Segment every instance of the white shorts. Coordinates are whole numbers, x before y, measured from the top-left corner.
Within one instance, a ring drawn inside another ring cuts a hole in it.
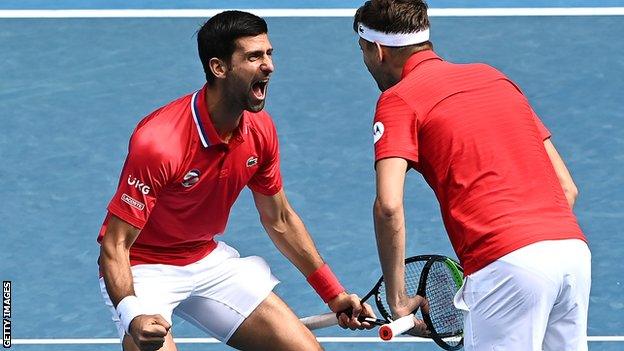
[[[465,278],[463,286],[455,297],[455,305],[464,311],[464,346],[466,351],[480,350],[501,350],[510,351],[545,350],[570,351],[587,350],[587,322],[591,275],[591,255],[586,243],[580,240],[553,240],[539,242],[519,249],[503,257]]]
[[[135,293],[148,314],[159,314],[171,324],[173,312],[222,342],[227,342],[240,325],[270,293],[279,281],[271,274],[269,266],[262,258],[255,256],[241,258],[237,250],[219,241],[217,247],[207,256],[197,262],[184,266],[179,266],[160,264],[142,264],[131,267]],[[123,339],[125,333],[107,292],[103,278],[99,278],[100,286],[103,297],[112,314],[120,339]]]

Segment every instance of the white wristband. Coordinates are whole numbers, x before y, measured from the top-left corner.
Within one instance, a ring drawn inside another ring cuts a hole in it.
[[[120,320],[125,332],[129,334],[129,327],[132,320],[136,317],[140,315],[145,314],[141,305],[140,301],[135,295],[130,295],[125,297],[121,300],[117,306],[116,310]]]

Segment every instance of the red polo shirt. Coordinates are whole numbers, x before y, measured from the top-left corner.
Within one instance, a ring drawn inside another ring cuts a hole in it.
[[[405,63],[401,81],[380,96],[374,120],[375,160],[393,157],[405,158],[421,174],[433,190],[440,204],[443,220],[453,246],[467,274],[471,274],[504,255],[529,244],[544,240],[576,238],[586,240],[569,206],[543,143],[550,135],[530,106],[528,101],[517,86],[497,70],[485,64],[454,64],[442,60],[432,50],[417,52]]]
[[[130,264],[153,263],[185,265],[203,258],[215,248],[214,236],[224,232],[231,207],[242,189],[247,185],[254,191],[271,196],[281,191],[282,183],[280,172],[277,134],[270,116],[264,111],[253,113],[245,111],[236,130],[228,143],[224,143],[219,137],[210,119],[206,104],[205,87],[194,94],[185,96],[155,111],[140,122],[131,136],[128,153],[117,190],[108,207],[109,214],[104,222],[98,238],[99,243],[106,231],[108,216],[112,214],[142,230],[130,250]]]

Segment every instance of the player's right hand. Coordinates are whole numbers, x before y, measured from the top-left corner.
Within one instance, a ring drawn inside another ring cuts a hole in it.
[[[416,311],[420,308],[422,308],[424,312],[429,313],[429,305],[427,300],[421,296],[417,295],[413,296],[408,296],[404,294],[396,301],[392,301],[388,300],[388,304],[391,310],[393,319],[397,319],[401,317],[405,316]]]
[[[429,304],[427,299],[419,295],[411,296],[403,295],[401,300],[391,304],[389,303],[392,313],[393,321],[399,318],[415,312],[420,308],[426,313],[429,313]],[[424,321],[415,317],[414,315],[414,328],[405,333],[414,336],[427,337],[431,334]]]
[[[133,339],[135,344],[139,347],[141,351],[155,351],[161,348],[164,344],[166,335],[167,335],[171,326],[161,315],[139,315],[132,320],[129,327],[129,332]]]

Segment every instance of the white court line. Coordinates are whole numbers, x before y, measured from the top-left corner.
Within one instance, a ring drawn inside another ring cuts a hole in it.
[[[225,9],[87,9],[62,9],[60,10],[0,10],[0,18],[200,18],[211,17]],[[624,7],[587,7],[565,8],[439,8],[429,9],[429,15],[433,17],[478,17],[501,16],[619,16],[624,15]],[[263,17],[352,17],[356,10],[352,8],[344,8],[340,9],[241,9],[245,11],[251,12]]]
[[[12,343],[16,345],[70,345],[85,344],[89,345],[102,344],[118,344],[120,339],[114,338],[82,338],[80,339],[13,339]],[[429,339],[413,337],[400,337],[394,338],[390,341],[383,341],[377,337],[317,337],[318,341],[322,343],[374,343],[387,342],[404,343],[408,342],[412,343],[433,342]],[[206,344],[221,343],[213,338],[175,338],[175,342],[181,344]],[[624,342],[624,336],[588,336],[588,342]]]
[[[225,9],[108,9],[76,10],[66,9],[64,10],[0,10],[0,18],[31,18],[35,19],[44,18],[201,18],[213,16]],[[624,15],[624,7],[580,7],[576,8],[439,8],[429,9],[429,15],[433,17],[484,17],[501,16],[505,17],[528,16],[620,16]],[[241,9],[264,17],[352,17],[356,9],[344,8],[342,9]],[[118,344],[119,340],[115,338],[84,338],[80,339],[12,339],[13,344],[29,345],[82,344]],[[376,337],[317,337],[320,343],[370,343],[385,342]],[[175,338],[176,343],[189,344],[198,343],[202,344],[219,343],[215,338]],[[588,342],[624,342],[624,336],[588,336]],[[433,342],[429,339],[410,337],[399,337],[386,342]]]

